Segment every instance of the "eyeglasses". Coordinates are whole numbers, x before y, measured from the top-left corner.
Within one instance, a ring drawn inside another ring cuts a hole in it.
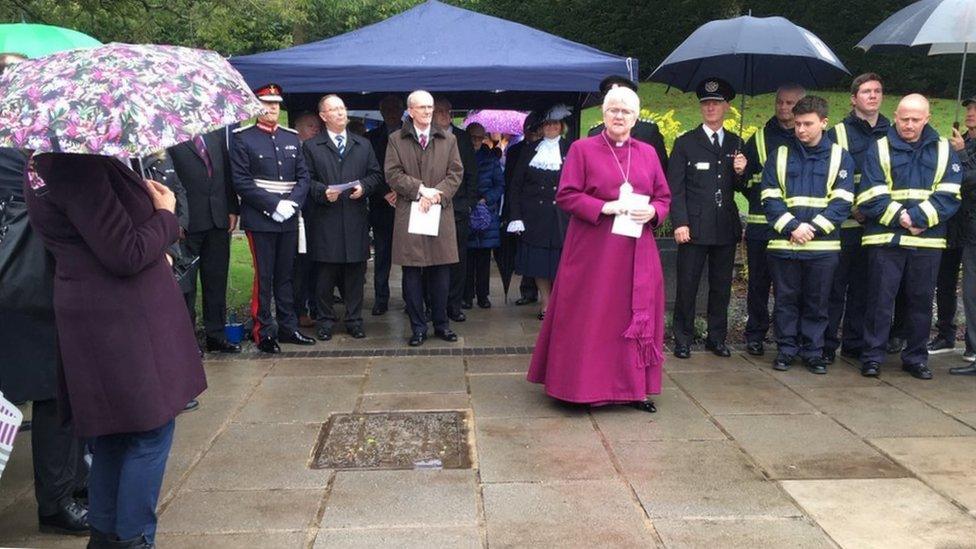
[[[414,109],[426,111],[427,110],[434,110],[434,107],[431,105],[414,105],[416,106],[411,106],[410,109]]]
[[[628,117],[634,114],[633,110],[617,108],[609,108],[604,111],[604,113],[614,117],[619,116]]]

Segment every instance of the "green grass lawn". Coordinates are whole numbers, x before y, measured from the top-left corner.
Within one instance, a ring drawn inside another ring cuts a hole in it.
[[[654,83],[645,83],[640,86],[642,108],[656,115],[661,115],[673,110],[673,120],[678,123],[676,135],[695,127],[700,121],[697,99],[693,93],[686,94],[674,89],[667,91],[666,86]],[[232,240],[227,302],[229,310],[237,311],[238,317],[242,319],[247,316],[252,284],[252,264],[247,242],[243,236],[235,236]],[[757,127],[761,127],[773,113],[774,94],[746,98],[745,124],[747,131],[743,132],[747,137]],[[946,135],[950,133],[956,104],[954,99],[932,99],[932,124],[937,130]],[[843,118],[850,110],[849,96],[848,92],[815,92],[827,99],[831,108],[831,121],[836,122]],[[581,119],[581,128],[585,131],[602,120],[599,107],[584,110]],[[885,99],[882,111],[890,119],[900,97],[889,96]],[[744,197],[737,195],[737,202],[743,211],[746,206]],[[741,107],[740,97],[733,100],[733,106],[737,109]],[[201,300],[197,298],[198,318],[202,318],[199,311]],[[673,136],[666,136],[670,147]]]

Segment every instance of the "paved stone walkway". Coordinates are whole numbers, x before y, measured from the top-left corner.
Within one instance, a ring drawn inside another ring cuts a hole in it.
[[[853,365],[839,362],[826,376],[813,376],[800,367],[782,374],[742,353],[727,360],[696,352],[690,360],[668,359],[664,393],[656,399],[659,412],[653,415],[626,408],[583,410],[557,404],[524,379],[528,354],[345,357],[207,360],[209,387],[198,411],[180,416],[163,490],[158,544],[161,548],[286,547],[803,547],[976,547],[976,378],[949,377],[947,367],[961,363],[957,354],[933,358],[934,381],[914,380],[889,361],[880,379],[862,379]],[[470,418],[473,466],[470,470],[331,471],[310,469],[313,448],[330,413],[389,410],[465,410]],[[31,480],[29,436],[20,436],[0,488],[0,546],[84,547],[83,539],[37,535]],[[494,309],[468,311],[469,322],[454,326],[463,338],[455,345],[432,340],[422,349],[430,354],[441,349],[521,348],[532,344],[539,325],[530,307],[504,306],[498,298]],[[341,334],[315,351],[346,350],[355,355],[405,348],[406,317],[395,309],[382,318],[367,317],[368,339],[357,341]]]

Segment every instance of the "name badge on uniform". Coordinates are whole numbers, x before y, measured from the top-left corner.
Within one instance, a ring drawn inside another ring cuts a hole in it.
[[[710,163],[708,162],[699,162],[695,164],[695,166],[697,170],[706,170],[710,169]]]

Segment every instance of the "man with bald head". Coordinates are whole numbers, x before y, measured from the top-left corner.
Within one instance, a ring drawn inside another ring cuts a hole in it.
[[[927,365],[928,353],[926,346],[931,326],[932,301],[941,253],[946,246],[946,222],[959,207],[962,176],[962,168],[956,152],[930,125],[929,102],[921,94],[911,94],[901,100],[895,113],[895,125],[867,151],[855,204],[867,220],[862,243],[868,254],[868,279],[861,373],[865,376],[878,376],[885,353],[896,295],[904,279],[907,347],[901,353],[903,370],[919,379],[931,379],[932,374]]]

